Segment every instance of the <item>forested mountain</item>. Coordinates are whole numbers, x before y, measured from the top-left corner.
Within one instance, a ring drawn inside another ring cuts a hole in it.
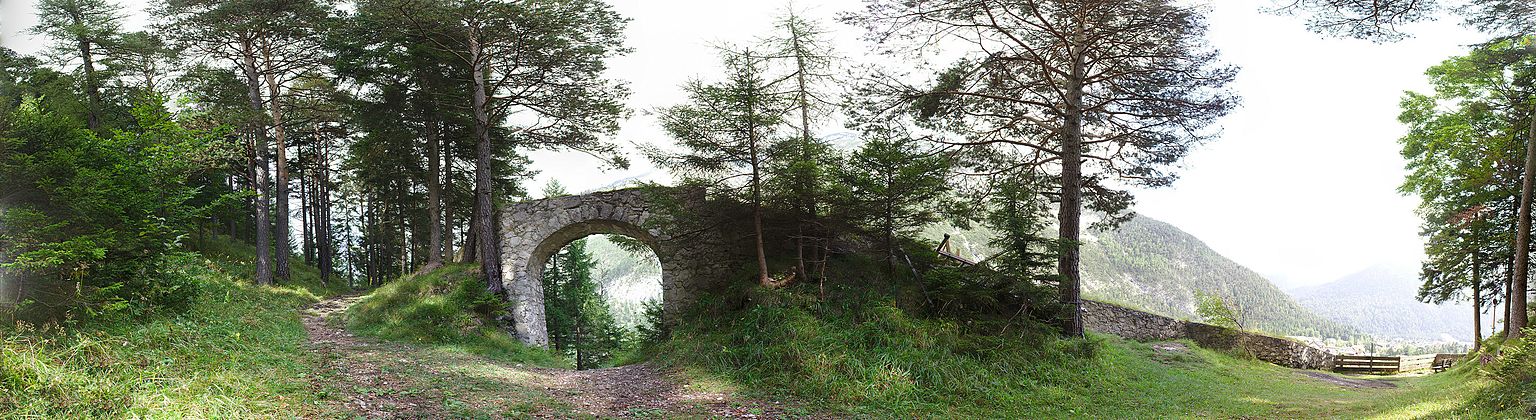
[[[593,277],[598,283],[601,292],[619,324],[626,327],[640,325],[644,320],[644,303],[661,298],[661,267],[653,252],[648,250],[632,251],[615,242],[612,235],[594,235],[587,238],[587,250],[594,260]]]
[[[1195,319],[1196,292],[1220,296],[1242,314],[1245,327],[1286,335],[1344,337],[1357,333],[1354,328],[1330,320],[1311,312],[1260,275],[1212,250],[1197,238],[1169,224],[1144,216],[1137,216],[1111,232],[1101,232],[1085,236],[1082,251],[1082,271],[1086,298],[1107,301],[1184,319]],[[992,255],[985,245],[987,234],[981,230],[953,234],[956,245],[976,255]]]
[[[1414,298],[1419,285],[1418,274],[1410,264],[1380,264],[1325,284],[1295,289],[1291,293],[1300,303],[1316,313],[1333,320],[1360,328],[1363,332],[1384,337],[1421,339],[1443,339],[1447,336],[1464,341],[1470,341],[1472,337],[1471,307],[1467,305],[1437,305],[1420,302]]]

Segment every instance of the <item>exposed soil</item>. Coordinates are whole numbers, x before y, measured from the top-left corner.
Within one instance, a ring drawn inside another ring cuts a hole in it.
[[[1390,381],[1373,379],[1360,379],[1337,376],[1332,374],[1316,371],[1298,371],[1299,374],[1346,388],[1355,389],[1364,389],[1368,388],[1373,389],[1396,388],[1396,384]]]
[[[548,385],[553,395],[571,404],[577,412],[602,417],[640,417],[658,415],[673,417],[679,414],[715,418],[787,418],[783,404],[739,398],[724,392],[703,390],[681,382],[677,375],[662,371],[648,364],[639,364],[619,367],[578,371],[561,369],[543,370],[548,376]]]
[[[322,372],[314,382],[315,390],[334,403],[337,414],[382,419],[400,418],[515,417],[564,418],[576,417],[729,418],[801,418],[813,416],[794,405],[750,399],[686,383],[682,376],[645,364],[582,371],[538,368],[500,362],[472,355],[431,350],[403,344],[389,343],[351,335],[340,325],[341,313],[362,297],[348,296],[321,301],[304,311],[304,322],[309,334],[312,349],[320,355]]]
[[[386,371],[378,364],[365,362],[368,358],[346,357],[355,354],[368,355],[391,351],[390,349],[356,337],[334,323],[348,307],[360,300],[361,296],[343,296],[319,302],[306,309],[303,314],[303,322],[307,330],[312,351],[319,353],[323,375],[315,384],[318,392],[341,394],[330,396],[342,404],[344,411],[371,419],[412,418],[445,418],[444,413],[437,409],[432,397],[419,392],[405,392],[406,379]]]

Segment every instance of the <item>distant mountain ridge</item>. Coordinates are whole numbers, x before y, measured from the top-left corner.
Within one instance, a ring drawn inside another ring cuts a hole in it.
[[[1176,318],[1198,320],[1195,314],[1197,291],[1225,297],[1244,313],[1245,327],[1275,334],[1345,338],[1360,333],[1357,329],[1313,313],[1259,274],[1217,253],[1197,238],[1169,224],[1144,216],[1137,216],[1112,232],[1085,232],[1081,249],[1081,274],[1086,298],[1125,305]],[[955,244],[975,255],[990,255],[995,252],[986,244],[991,232],[979,230],[953,233]]]
[[[1291,293],[1302,304],[1317,313],[1334,320],[1356,326],[1364,332],[1383,337],[1438,340],[1453,338],[1462,341],[1472,341],[1472,306],[1464,304],[1434,305],[1417,301],[1416,296],[1419,285],[1418,274],[1412,263],[1380,264],[1325,284],[1294,289]]]
[[[1196,291],[1221,296],[1244,314],[1246,327],[1279,334],[1344,338],[1357,333],[1353,327],[1327,319],[1310,311],[1261,275],[1219,254],[1197,238],[1169,224],[1139,215],[1115,230],[1087,237],[1082,250],[1082,273],[1086,294],[1115,302],[1122,302],[1176,317],[1195,319]]]

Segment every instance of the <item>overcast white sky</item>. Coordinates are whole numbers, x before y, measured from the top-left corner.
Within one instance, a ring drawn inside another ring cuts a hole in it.
[[[1426,89],[1423,70],[1482,38],[1448,21],[1416,26],[1413,40],[1381,46],[1362,41],[1325,39],[1306,31],[1299,19],[1259,13],[1266,1],[1227,1],[1212,4],[1210,41],[1223,51],[1226,60],[1243,68],[1235,87],[1245,105],[1222,121],[1225,136],[1196,150],[1184,164],[1182,179],[1171,188],[1139,193],[1139,212],[1171,223],[1201,238],[1219,252],[1267,276],[1284,288],[1323,283],[1379,263],[1415,264],[1421,253],[1414,199],[1395,193],[1404,172],[1395,139],[1404,131],[1395,120],[1401,91]],[[616,140],[624,144],[667,142],[644,111],[683,100],[678,86],[691,76],[710,75],[716,67],[711,42],[747,42],[770,31],[772,16],[785,5],[775,1],[663,0],[610,0],[619,12],[633,19],[627,36],[634,53],[613,61],[613,76],[629,81],[635,118],[627,122]],[[536,186],[557,178],[572,191],[588,190],[655,171],[641,156],[631,155],[634,167],[625,171],[595,171],[596,160],[578,153],[535,153]],[[26,30],[35,23],[30,0],[0,0],[0,44],[27,54],[41,47]],[[833,30],[844,55],[858,60],[866,50],[857,39],[860,31],[833,22],[835,14],[859,8],[859,0],[800,1],[795,5]],[[144,2],[122,1],[132,16],[126,26],[143,26]]]

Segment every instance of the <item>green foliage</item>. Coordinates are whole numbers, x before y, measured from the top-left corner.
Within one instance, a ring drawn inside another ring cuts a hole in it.
[[[457,349],[505,361],[543,366],[557,366],[566,364],[560,357],[543,350],[525,346],[497,325],[496,317],[503,316],[504,306],[498,297],[489,294],[477,278],[473,264],[450,264],[429,272],[406,276],[382,286],[347,311],[347,328],[360,334],[389,340]]]
[[[618,326],[591,273],[595,263],[586,249],[586,239],[581,239],[568,244],[548,262],[541,277],[543,283],[546,326],[552,348],[572,358],[578,369],[601,367],[610,364],[615,355],[625,344],[627,331]]]
[[[63,328],[26,324],[0,325],[0,418],[264,418],[320,415],[320,403],[308,380],[314,361],[303,347],[308,337],[296,311],[318,298],[302,289],[258,287],[250,285],[250,280],[226,269],[234,261],[207,259],[192,253],[167,253],[156,275],[181,278],[195,286],[183,312],[154,314],[134,319],[91,320]]]
[[[1472,356],[1494,357],[1493,363],[1483,367],[1482,373],[1493,380],[1495,385],[1478,393],[1473,402],[1497,410],[1522,411],[1529,415],[1536,416],[1536,341],[1531,334],[1536,332],[1536,328],[1528,328],[1523,339],[1513,343],[1507,342],[1500,344],[1490,343],[1483,353]]]
[[[0,139],[0,179],[6,179],[7,192],[0,204],[0,266],[28,280],[28,296],[34,296],[43,310],[35,316],[124,314],[138,316],[161,309],[181,309],[196,287],[184,279],[159,276],[165,265],[163,256],[177,247],[202,211],[188,203],[196,192],[188,180],[209,165],[205,161],[219,152],[207,136],[181,128],[153,99],[133,109],[138,126],[103,136],[79,127],[76,122],[46,110],[34,98],[15,110]]]
[[[1200,317],[1201,322],[1217,326],[1235,329],[1243,329],[1242,323],[1243,315],[1219,295],[1200,291],[1195,291],[1196,305],[1195,314]]]
[[[1532,99],[1536,92],[1531,78],[1536,75],[1536,57],[1523,42],[1505,40],[1482,45],[1461,56],[1450,58],[1426,71],[1434,90],[1432,95],[1410,92],[1403,94],[1399,119],[1409,130],[1399,141],[1409,171],[1398,191],[1419,197],[1426,257],[1419,298],[1434,303],[1463,299],[1477,301],[1486,307],[1499,298],[1502,283],[1500,267],[1512,260],[1522,165],[1530,120],[1533,116]]]
[[[919,149],[916,139],[901,127],[879,124],[872,124],[864,129],[867,140],[862,147],[848,158],[846,165],[838,168],[837,178],[847,192],[845,200],[839,200],[838,213],[856,224],[881,235],[887,256],[894,259],[896,250],[895,238],[909,236],[917,230],[938,220],[938,211],[950,189],[949,177],[952,161],[945,155]]]
[[[1001,332],[992,328],[989,333],[951,320],[918,318],[877,296],[817,304],[812,296],[793,297],[785,292],[765,292],[779,295],[773,302],[710,317],[688,318],[658,350],[657,361],[689,371],[697,382],[717,381],[766,398],[791,397],[820,407],[835,417],[912,418],[1186,418],[1292,418],[1296,417],[1361,418],[1380,415],[1497,418],[1502,414],[1464,403],[1465,396],[1487,384],[1461,376],[1437,376],[1397,381],[1399,388],[1374,392],[1351,390],[1296,374],[1294,370],[1179,343],[1188,350],[1159,350],[1150,345],[1095,335],[1086,339],[1058,339],[1048,327],[1032,321]]]
[[[664,322],[663,318],[664,312],[662,302],[658,299],[643,302],[643,311],[644,321],[636,327],[636,333],[641,345],[654,344],[659,343],[666,339],[670,335],[670,331]]]
[[[1046,186],[1028,173],[1007,174],[992,182],[994,188],[987,200],[990,209],[983,223],[995,233],[988,244],[998,252],[988,258],[986,263],[1015,281],[1038,285],[1059,281],[1055,265],[1059,246],[1053,238],[1047,238],[1043,234],[1050,226],[1049,203],[1040,192]],[[1057,299],[1042,299],[1037,302],[1053,301]]]

